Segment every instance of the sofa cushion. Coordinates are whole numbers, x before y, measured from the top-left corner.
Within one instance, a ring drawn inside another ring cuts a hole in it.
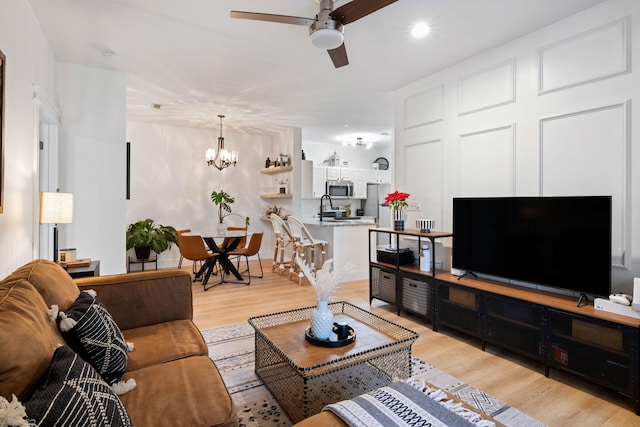
[[[72,305],[61,316],[59,326],[63,336],[68,344],[98,371],[108,384],[112,384],[118,381],[127,368],[128,350],[127,344],[122,333],[106,309],[92,293],[84,291],[78,297]]]
[[[194,356],[125,373],[124,379],[134,378],[138,385],[135,389],[120,397],[135,426],[155,426],[166,425],[169,420],[174,421],[174,425],[180,425],[193,427],[204,426],[238,426],[238,421],[235,406],[217,368],[208,356]]]
[[[28,419],[36,421],[36,425],[85,426],[132,426],[131,421],[124,407],[118,397],[104,381],[93,367],[84,361],[69,346],[63,346],[56,349],[43,381],[28,401],[24,403]]]
[[[123,331],[126,341],[131,342],[135,345],[135,350],[128,355],[127,371],[137,370],[152,365],[197,355],[208,355],[208,349],[200,332],[191,320],[174,320],[153,325],[141,327]]]
[[[5,279],[6,282],[21,279],[27,280],[35,287],[42,296],[47,307],[55,304],[62,310],[66,310],[75,300],[78,296],[80,292],[77,286],[73,280],[65,270],[57,264],[51,261],[42,259],[38,259],[28,263],[18,269]]]
[[[12,393],[22,400],[31,394],[38,380],[44,373],[49,365],[54,349],[64,341],[59,333],[55,324],[47,318],[47,307],[36,289],[28,281],[19,279],[9,282],[0,282],[0,394],[10,401]]]

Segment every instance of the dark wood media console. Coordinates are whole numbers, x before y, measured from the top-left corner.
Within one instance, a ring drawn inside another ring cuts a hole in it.
[[[478,338],[484,351],[487,344],[498,346],[543,363],[545,376],[549,376],[551,368],[569,372],[613,390],[633,401],[636,415],[640,415],[640,320],[595,309],[592,303],[577,308],[577,299],[485,279],[461,278],[442,271],[420,272],[416,265],[397,265],[382,263],[370,258],[370,300],[379,299],[397,306],[399,315],[403,311],[411,312],[431,321],[435,332],[440,327],[447,327]],[[450,233],[421,233],[416,230],[395,231],[390,229],[371,229],[370,234],[370,254],[376,254],[371,249],[371,233],[391,233],[400,243],[400,236],[405,235],[434,240],[441,237],[450,237]]]

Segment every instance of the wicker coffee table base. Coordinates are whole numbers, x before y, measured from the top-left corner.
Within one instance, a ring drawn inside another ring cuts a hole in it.
[[[294,346],[300,345],[303,351],[314,354],[313,363],[307,365],[298,358],[287,354],[287,346],[278,342],[277,334],[272,333],[290,327],[296,331],[304,331],[314,307],[252,318],[248,321],[255,327],[256,363],[255,372],[272,393],[294,423],[321,411],[325,405],[354,397],[380,387],[388,385],[395,379],[405,379],[411,376],[411,346],[417,337],[416,333],[350,304],[341,302],[328,305],[335,314],[350,320],[350,324],[357,324],[362,332],[366,327],[385,336],[386,340],[378,346],[363,343],[360,350],[356,347],[359,337],[351,350],[336,354],[334,349],[317,347],[305,342],[304,334],[291,336],[288,340],[294,340]],[[316,363],[319,357],[327,357],[323,363]]]

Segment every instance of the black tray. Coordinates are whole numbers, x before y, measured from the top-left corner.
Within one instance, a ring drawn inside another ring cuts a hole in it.
[[[348,338],[341,340],[334,341],[328,340],[323,340],[315,338],[311,332],[311,328],[307,328],[305,331],[305,336],[306,340],[316,345],[326,347],[335,348],[345,346],[354,342],[356,338],[356,334],[354,329],[351,326],[347,325],[348,330],[349,334]],[[334,332],[338,324],[334,323]]]

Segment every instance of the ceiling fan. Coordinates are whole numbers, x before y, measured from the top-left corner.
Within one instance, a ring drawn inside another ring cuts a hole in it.
[[[326,49],[336,69],[349,64],[344,43],[343,26],[396,2],[398,0],[353,0],[334,10],[333,9],[333,0],[317,0],[319,4],[319,11],[315,18],[310,18],[271,14],[239,11],[231,11],[230,16],[234,18],[247,19],[308,26],[312,44],[319,48]]]

